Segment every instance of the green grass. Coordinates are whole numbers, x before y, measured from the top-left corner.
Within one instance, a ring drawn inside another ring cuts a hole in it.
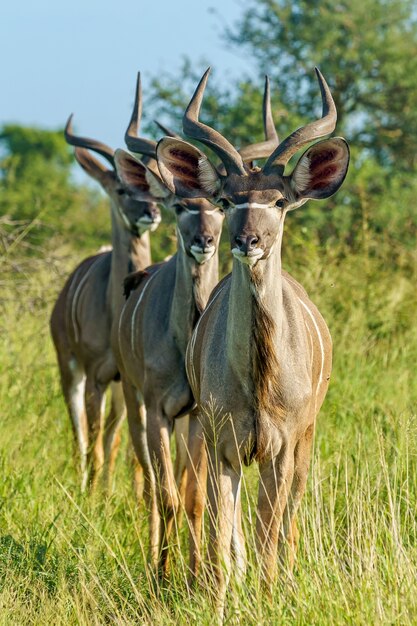
[[[321,625],[348,624],[415,624],[417,612],[416,574],[417,568],[417,323],[416,254],[398,249],[370,247],[354,255],[342,250],[317,252],[313,245],[292,235],[291,252],[286,252],[285,266],[301,280],[327,320],[334,338],[334,368],[329,393],[319,417],[311,473],[299,517],[301,536],[294,581],[279,581],[271,599],[261,593],[253,538],[256,467],[245,472],[246,509],[245,522],[250,565],[244,588],[231,587],[226,614],[227,623]],[[72,435],[60,391],[54,352],[49,338],[48,321],[50,309],[66,273],[77,261],[69,248],[58,248],[52,240],[49,250],[34,257],[13,255],[0,259],[0,474],[0,624],[84,624],[213,624],[213,610],[208,597],[201,590],[192,595],[186,588],[186,528],[180,531],[181,550],[175,549],[170,582],[158,587],[146,563],[147,525],[145,507],[137,507],[131,488],[130,473],[123,450],[118,460],[114,494],[107,501],[80,495],[72,457]]]

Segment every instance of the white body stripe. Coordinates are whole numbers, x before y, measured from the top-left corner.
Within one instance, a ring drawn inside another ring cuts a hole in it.
[[[85,274],[81,280],[75,292],[72,300],[71,313],[71,318],[73,326],[75,338],[75,342],[78,343],[79,337],[77,325],[76,320],[76,306],[80,291],[96,264],[104,258],[101,256],[94,261]]]
[[[163,268],[159,268],[154,274],[150,276],[150,277],[144,286],[136,304],[132,314],[131,325],[131,347],[133,354],[135,353],[134,348],[134,325],[136,313],[138,308],[149,285],[154,278],[159,272]],[[119,318],[118,333],[118,337],[119,347],[121,344],[121,328],[123,315],[125,311],[127,303],[127,301],[124,305]]]
[[[312,368],[314,356],[314,352],[313,341],[311,333],[307,324],[305,324],[306,330],[307,330],[310,344],[311,354],[310,364],[310,368]]]
[[[214,302],[223,290],[226,285],[223,285],[216,294],[213,299],[209,302],[207,306],[202,313],[196,325],[189,343],[187,348],[186,359],[186,368],[187,372],[193,391],[195,390],[197,385],[197,381],[193,361],[193,352],[197,336],[199,325],[203,317],[210,307]],[[190,372],[188,372],[187,361],[187,354],[190,362]]]
[[[298,298],[300,302],[308,313],[312,321],[318,336],[321,353],[321,366],[318,385],[316,395],[318,394],[321,384],[323,380],[324,358],[324,347],[322,337],[316,321],[311,311],[303,301],[299,298]]]

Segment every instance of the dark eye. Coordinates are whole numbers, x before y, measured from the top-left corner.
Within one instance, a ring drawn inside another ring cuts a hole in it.
[[[283,208],[286,202],[286,198],[282,198],[278,200],[277,200],[275,204],[275,206],[279,208]]]
[[[117,190],[117,194],[120,195],[120,196],[125,194],[126,193],[125,189],[121,188],[120,188],[118,189]]]
[[[230,201],[228,199],[224,198],[220,198],[217,202],[221,209],[224,210],[228,209],[231,205]]]
[[[175,203],[173,206],[174,209],[177,214],[179,214],[185,210],[185,206],[180,203]]]

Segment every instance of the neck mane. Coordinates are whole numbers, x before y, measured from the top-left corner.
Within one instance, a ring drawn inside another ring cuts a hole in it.
[[[233,265],[229,303],[226,343],[229,363],[235,374],[241,382],[241,386],[251,399],[256,422],[256,451],[252,451],[259,459],[267,450],[269,438],[268,429],[262,426],[270,422],[281,423],[284,410],[282,401],[281,376],[282,366],[283,302],[281,263],[282,226],[268,258],[260,261],[251,269],[235,259]]]

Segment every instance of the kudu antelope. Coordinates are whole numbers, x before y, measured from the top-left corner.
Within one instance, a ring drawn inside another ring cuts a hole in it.
[[[223,213],[196,193],[184,200],[169,191],[165,203],[172,203],[175,209],[178,245],[177,253],[167,262],[130,277],[125,282],[129,296],[120,317],[117,336],[113,336],[117,361],[122,378],[131,435],[140,462],[144,470],[145,488],[150,508],[150,548],[153,565],[158,564],[160,573],[165,576],[168,562],[168,541],[173,522],[179,507],[178,496],[170,452],[170,437],[175,421],[192,409],[194,402],[185,371],[185,352],[192,331],[218,279],[218,246],[223,220]],[[276,132],[272,122],[268,81],[265,82],[264,113],[265,141],[242,149],[242,154],[248,160],[269,154],[277,144]],[[128,131],[126,141],[131,151],[153,156],[156,145],[150,151]],[[186,179],[190,168],[184,159],[179,165],[182,172],[184,189],[195,187],[194,181]],[[187,497],[186,507],[189,518],[193,518],[195,501]],[[189,449],[191,457],[198,462],[193,452],[193,431],[189,437]],[[132,175],[133,163],[127,163],[126,176]],[[124,174],[122,165],[118,172],[123,179]]]
[[[77,136],[72,131],[72,115],[66,124],[65,135],[67,142],[75,147],[75,156],[82,168],[100,184],[110,199],[111,213],[111,235],[112,249],[85,259],[70,276],[59,296],[52,312],[50,323],[52,336],[57,354],[63,392],[70,416],[80,458],[83,490],[88,482],[94,485],[102,468],[104,459],[103,440],[103,425],[106,388],[112,383],[111,409],[108,420],[109,428],[120,421],[124,411],[124,401],[118,372],[110,345],[110,329],[124,303],[123,278],[134,269],[143,269],[151,263],[149,231],[155,230],[161,219],[156,197],[150,191],[145,168],[138,165],[137,176],[142,182],[134,187],[118,178],[114,150],[99,141]],[[107,471],[111,472],[116,446],[113,437],[107,435]],[[91,154],[96,153],[105,158],[111,167],[105,166]]]
[[[305,488],[316,417],[326,394],[331,370],[332,343],[328,329],[321,315],[304,290],[281,266],[281,246],[285,215],[311,199],[327,198],[338,190],[345,177],[349,161],[349,147],[341,137],[322,140],[306,150],[290,174],[283,174],[288,161],[303,146],[334,131],[337,113],[330,91],[320,72],[316,70],[323,103],[323,117],[297,130],[278,145],[262,167],[247,167],[234,147],[219,133],[199,121],[200,108],[208,77],[209,69],[200,82],[183,118],[184,134],[209,146],[223,162],[226,173],[221,175],[202,152],[193,145],[166,137],[158,143],[157,156],[162,177],[172,192],[184,197],[203,196],[223,206],[228,224],[233,263],[232,272],[216,288],[192,335],[186,357],[187,372],[198,410],[208,461],[208,497],[210,517],[209,552],[219,613],[222,615],[227,583],[231,570],[231,553],[236,559],[235,571],[243,575],[245,568],[245,549],[240,520],[242,465],[258,461],[260,474],[256,527],[257,545],[264,578],[269,585],[274,580],[278,551],[284,557],[284,546],[295,549],[295,515]],[[203,485],[204,463],[199,462],[200,484]]]
[[[156,141],[139,136],[139,130],[142,117],[143,104],[140,72],[138,72],[136,84],[135,97],[131,118],[125,134],[125,142],[130,151],[138,155],[142,163],[146,165],[152,172],[157,173],[159,180],[159,173],[156,160]],[[174,429],[176,446],[175,471],[176,482],[183,496],[185,486],[185,473],[187,458],[186,440],[188,436],[188,415],[176,420]],[[125,414],[120,414],[120,419],[117,421],[109,419],[106,423],[105,434],[105,449],[112,450],[111,440],[119,441],[119,431]],[[122,152],[125,159],[125,176],[133,176],[137,165],[133,162],[133,170],[130,165],[129,156]],[[161,195],[161,185],[157,184],[154,176],[148,176],[149,181],[152,185],[156,194]],[[158,122],[156,122],[163,133],[173,137],[178,135]],[[162,194],[167,197],[165,204],[170,205],[173,200],[166,188],[162,185]],[[136,478],[142,472],[140,464],[136,469]]]

